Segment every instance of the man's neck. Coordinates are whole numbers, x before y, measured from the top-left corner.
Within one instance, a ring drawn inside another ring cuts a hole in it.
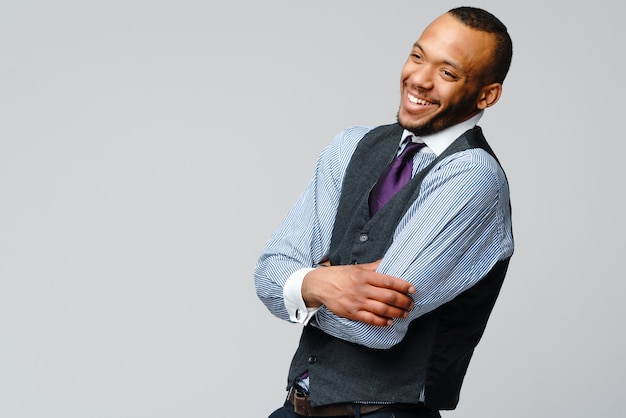
[[[423,142],[427,145],[428,149],[438,156],[455,140],[465,132],[475,126],[483,115],[484,111],[481,111],[469,119],[432,134],[423,136],[416,136],[411,132],[405,129],[401,139],[401,144],[407,136],[413,136],[415,142]]]

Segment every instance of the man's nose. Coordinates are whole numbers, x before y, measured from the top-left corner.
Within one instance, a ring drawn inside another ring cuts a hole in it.
[[[416,67],[409,78],[409,82],[412,88],[418,89],[431,90],[433,86],[434,75],[434,71],[431,66],[425,65],[421,65]]]

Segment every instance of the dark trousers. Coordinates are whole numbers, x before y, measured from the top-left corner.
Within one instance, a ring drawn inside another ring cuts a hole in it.
[[[386,409],[381,411],[377,411],[367,414],[362,415],[357,412],[355,418],[363,417],[368,418],[440,418],[441,416],[438,411],[420,407],[415,409],[405,410],[400,410]],[[287,399],[284,406],[273,412],[268,418],[302,418],[302,416],[295,413],[293,406]]]

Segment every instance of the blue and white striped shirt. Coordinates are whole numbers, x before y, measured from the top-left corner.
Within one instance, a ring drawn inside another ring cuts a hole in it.
[[[337,316],[323,306],[317,310],[311,324],[336,337],[373,348],[389,348],[401,341],[407,330],[410,321],[442,305],[473,285],[489,271],[497,261],[507,258],[512,254],[513,248],[508,185],[503,172],[493,157],[481,149],[472,149],[449,156],[436,165],[423,180],[419,196],[400,221],[393,236],[393,242],[384,256],[377,271],[412,282],[417,292],[413,296],[415,306],[406,319],[396,319],[391,326],[379,327]],[[294,305],[284,299],[284,289],[287,281],[300,274],[300,278],[327,256],[344,175],[351,157],[359,142],[371,128],[354,126],[339,133],[318,159],[312,179],[281,225],[267,243],[255,269],[255,282],[258,295],[272,313],[281,319],[295,321]],[[423,137],[427,146],[414,157],[414,173],[424,168],[442,152],[441,141],[429,141],[430,137]],[[464,123],[440,132],[448,135],[448,145],[464,131],[474,126],[480,114]]]

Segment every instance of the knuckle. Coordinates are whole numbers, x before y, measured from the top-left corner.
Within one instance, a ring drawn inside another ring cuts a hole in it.
[[[397,298],[397,293],[393,291],[389,291],[385,293],[385,295],[384,299],[387,304],[394,304],[396,301],[397,303],[398,296]]]

